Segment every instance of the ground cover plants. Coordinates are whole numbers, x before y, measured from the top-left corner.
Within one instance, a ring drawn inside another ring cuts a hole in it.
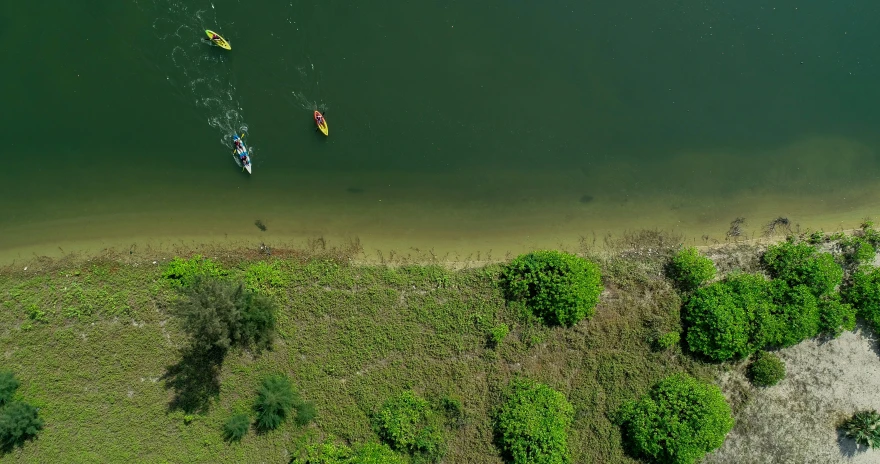
[[[576,253],[540,252],[484,267],[453,270],[429,263],[353,264],[349,251],[327,249],[254,251],[178,253],[182,258],[128,255],[42,260],[0,271],[0,351],[21,385],[17,393],[36,408],[44,425],[38,436],[2,456],[11,462],[42,462],[64,453],[77,462],[177,462],[182,455],[192,462],[243,462],[257,455],[270,462],[463,462],[476,463],[525,462],[539,446],[548,462],[629,463],[672,456],[698,456],[714,447],[727,426],[723,407],[709,386],[720,369],[718,361],[743,359],[762,349],[794,343],[801,337],[847,329],[852,311],[869,316],[876,307],[867,259],[845,269],[839,282],[827,259],[794,243],[751,268],[715,274],[690,250],[678,263],[698,263],[699,271],[678,270],[686,284],[666,277],[681,240],[648,230],[607,241],[602,251],[586,243]],[[704,398],[711,407],[700,413],[708,425],[706,435],[665,429],[654,419],[673,409],[650,409],[664,398]],[[672,432],[688,438],[660,449],[649,442]],[[726,335],[699,331],[715,319]],[[277,376],[285,386],[267,389],[264,381]],[[793,308],[809,307],[804,317]]]

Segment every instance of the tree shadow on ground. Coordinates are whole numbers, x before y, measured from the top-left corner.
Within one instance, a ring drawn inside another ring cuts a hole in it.
[[[187,413],[202,413],[206,412],[212,400],[218,397],[220,392],[220,382],[219,377],[224,359],[227,351],[221,348],[203,349],[188,347],[181,350],[181,359],[177,363],[166,368],[166,373],[161,377],[165,382],[165,389],[174,389],[175,395],[169,403],[169,411],[181,410]]]

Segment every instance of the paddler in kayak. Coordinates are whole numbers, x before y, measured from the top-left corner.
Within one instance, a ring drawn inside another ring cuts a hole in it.
[[[222,37],[215,33],[212,33],[211,37],[209,38],[207,37],[203,40],[209,41],[214,43],[218,43],[221,39],[222,41]]]

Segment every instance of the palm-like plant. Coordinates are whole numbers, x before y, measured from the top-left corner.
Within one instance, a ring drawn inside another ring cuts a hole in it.
[[[850,419],[843,424],[842,429],[848,437],[856,441],[857,445],[872,448],[880,446],[880,414],[875,410],[856,412]]]

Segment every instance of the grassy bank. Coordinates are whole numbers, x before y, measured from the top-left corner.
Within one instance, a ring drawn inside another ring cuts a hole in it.
[[[137,260],[126,255],[90,259],[44,260],[4,270],[0,282],[0,348],[4,368],[13,370],[23,384],[17,393],[39,408],[47,426],[37,439],[0,458],[4,462],[53,462],[61,456],[73,462],[285,462],[309,444],[331,437],[352,443],[377,440],[369,418],[386,399],[410,388],[436,405],[446,397],[462,401],[464,420],[448,426],[448,450],[444,462],[501,463],[493,438],[491,412],[498,406],[503,389],[514,376],[523,375],[564,393],[576,410],[568,441],[574,463],[635,462],[624,454],[618,429],[609,417],[624,401],[636,398],[665,375],[680,371],[711,380],[713,368],[683,355],[678,347],[658,351],[654,343],[659,334],[680,329],[679,297],[661,273],[671,241],[661,235],[648,233],[616,243],[617,253],[594,257],[602,268],[605,289],[594,317],[571,328],[548,328],[526,316],[521,307],[506,302],[497,283],[500,265],[453,271],[436,265],[351,265],[347,251],[251,253],[227,252],[217,258],[227,272],[274,298],[281,306],[274,349],[260,354],[238,351],[226,356],[217,386],[200,380],[197,366],[186,366],[180,355],[186,339],[167,309],[179,294],[163,273],[163,261]],[[249,434],[239,443],[224,443],[220,429],[232,414],[250,410],[261,379],[272,373],[288,374],[304,399],[315,403],[318,417],[305,428],[289,422],[267,434]],[[174,400],[183,388],[210,399],[205,411],[182,409]],[[490,341],[490,333],[504,323],[511,332],[497,345]]]

